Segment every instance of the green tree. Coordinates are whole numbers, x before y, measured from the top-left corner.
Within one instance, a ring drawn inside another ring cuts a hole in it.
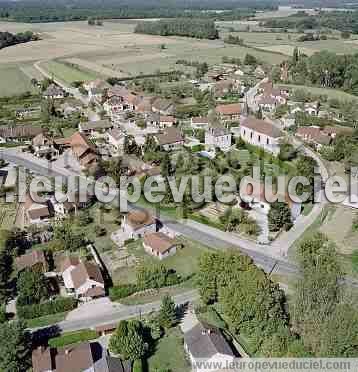
[[[342,273],[338,261],[335,245],[319,232],[302,241],[297,250],[298,260],[302,275],[297,281],[295,294],[293,299],[292,314],[292,320],[294,329],[302,338],[305,348],[315,355],[319,355],[320,349],[323,350],[322,344],[324,328],[328,326],[327,322],[331,314],[335,313],[336,308],[342,297],[341,289],[339,283],[342,277]]]
[[[276,201],[270,205],[270,209],[268,215],[268,222],[270,231],[278,231],[283,228],[287,231],[293,226],[291,212],[289,206],[284,202],[280,202]]]
[[[8,372],[20,372],[27,371],[31,364],[31,338],[29,334],[26,330],[26,326],[23,322],[17,321],[0,324],[0,337],[2,341],[0,347],[0,370]]]
[[[85,243],[85,238],[83,233],[76,231],[71,220],[67,220],[62,222],[55,224],[53,228],[54,230],[54,239],[61,244],[62,249],[70,251],[75,251],[81,248]]]
[[[0,305],[0,324],[4,323],[5,321],[6,323],[7,318],[6,309],[6,305],[4,304],[2,305]]]
[[[163,297],[161,306],[158,317],[159,323],[161,327],[168,329],[174,326],[177,320],[176,309],[175,303],[174,302],[172,298],[167,294]]]
[[[355,308],[348,304],[340,304],[335,309],[332,314],[329,314],[321,326],[322,332],[321,340],[320,341],[317,354],[322,357],[339,357],[343,358],[358,357],[358,344],[357,340],[358,330],[358,314]]]
[[[41,273],[30,269],[26,269],[20,273],[17,282],[17,293],[18,291],[17,305],[21,306],[34,304],[39,303],[43,300],[47,299],[50,293],[49,288],[48,282],[45,276]]]
[[[171,160],[170,156],[168,152],[165,152],[161,162],[161,174],[163,177],[167,177],[172,176],[173,172],[172,163],[171,165]]]
[[[11,285],[10,287],[11,282],[12,266],[12,257],[9,251],[6,246],[1,246],[1,243],[0,246],[0,301],[2,302],[6,301],[9,295],[11,290]]]
[[[142,324],[138,321],[128,321],[124,320],[119,323],[115,333],[111,336],[109,344],[109,348],[112,353],[119,355],[125,360],[136,361],[134,360],[142,359],[145,354],[146,349],[144,340],[143,335],[143,331]]]
[[[254,56],[250,54],[246,54],[244,60],[244,65],[257,66],[258,62],[256,58],[255,56],[254,58]]]
[[[93,222],[93,218],[88,210],[84,209],[86,210],[81,211],[78,216],[78,222],[80,227],[86,226]]]

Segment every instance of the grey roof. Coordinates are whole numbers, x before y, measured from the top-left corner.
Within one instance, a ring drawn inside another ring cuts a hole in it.
[[[283,132],[279,129],[277,128],[271,123],[264,120],[253,118],[255,117],[248,117],[243,120],[240,125],[247,128],[257,132],[273,138],[278,138],[283,136]]]
[[[108,120],[100,120],[98,121],[92,121],[81,123],[80,124],[82,130],[89,130],[104,129],[108,129],[113,127],[113,124]]]
[[[226,135],[230,134],[230,132],[227,128],[220,126],[212,126],[209,128],[209,132],[215,137],[223,136]]]
[[[30,125],[16,125],[14,126],[0,126],[0,137],[7,138],[33,138],[37,136],[39,134],[44,132],[44,128],[34,127]]]
[[[219,353],[225,355],[234,356],[233,352],[221,332],[219,328],[214,327],[203,322],[199,322],[197,325],[184,334],[184,340],[191,354],[195,358],[210,358]]]
[[[43,93],[44,96],[53,96],[62,95],[64,94],[64,90],[60,87],[56,86],[55,84],[51,84]]]

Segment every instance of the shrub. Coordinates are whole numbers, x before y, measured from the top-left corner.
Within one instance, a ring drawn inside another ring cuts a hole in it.
[[[17,314],[19,318],[24,319],[30,319],[37,318],[43,316],[69,311],[74,309],[77,305],[77,300],[71,297],[68,298],[60,297],[54,300],[32,305],[18,306],[17,309]]]
[[[96,225],[94,228],[95,233],[97,237],[103,236],[106,235],[107,231],[105,228],[99,225]]]
[[[141,359],[138,359],[134,361],[132,371],[135,372],[142,372],[143,370],[143,364]]]
[[[115,301],[129,296],[133,294],[137,291],[137,286],[134,284],[120,284],[122,285],[113,286],[113,287],[109,289],[109,296],[112,301]]]

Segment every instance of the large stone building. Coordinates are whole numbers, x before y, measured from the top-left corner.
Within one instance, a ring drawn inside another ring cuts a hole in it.
[[[240,124],[240,135],[242,139],[252,145],[260,147],[267,151],[277,155],[280,150],[280,142],[283,138],[284,135],[282,131],[269,122],[251,117],[246,117]]]

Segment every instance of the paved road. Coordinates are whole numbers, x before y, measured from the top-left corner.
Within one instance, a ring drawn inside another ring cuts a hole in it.
[[[127,319],[135,317],[139,317],[142,315],[148,314],[153,311],[158,311],[161,305],[161,301],[155,301],[155,302],[139,305],[123,306],[118,310],[103,315],[97,314],[92,317],[89,316],[79,320],[66,321],[66,320],[53,325],[59,327],[60,332],[66,332],[89,328],[107,324],[117,323],[121,320]],[[178,305],[184,304],[198,299],[199,295],[196,290],[192,290],[185,293],[173,296],[174,301]]]
[[[248,90],[245,95],[245,98],[248,106],[251,110],[255,112],[258,111],[258,106],[255,101],[255,98],[257,94],[259,85],[262,83],[268,82],[268,78],[265,78],[260,81],[253,87]]]
[[[271,249],[272,245],[260,245],[237,236],[231,233],[224,232],[214,228],[192,221],[178,221],[166,218],[162,218],[163,222],[175,231],[193,240],[220,250],[237,249],[251,257],[257,265],[261,267],[267,272],[274,272],[280,274],[299,274],[298,266],[288,261],[282,253],[288,249],[288,245],[294,243],[295,238],[298,238],[310,225],[315,219],[315,214],[311,214],[303,219],[296,229],[291,229],[292,233],[292,238],[288,232],[284,239],[280,238],[281,245],[279,248]],[[13,149],[0,150],[0,159],[13,162],[26,168],[31,169],[40,174],[56,176],[68,176],[70,172],[63,168],[46,166],[48,161],[30,157],[28,154],[18,153]],[[354,280],[347,278],[346,283],[358,288],[358,282]],[[110,192],[117,193],[116,189]],[[135,205],[130,208],[138,208]],[[309,217],[309,220],[305,218]]]

